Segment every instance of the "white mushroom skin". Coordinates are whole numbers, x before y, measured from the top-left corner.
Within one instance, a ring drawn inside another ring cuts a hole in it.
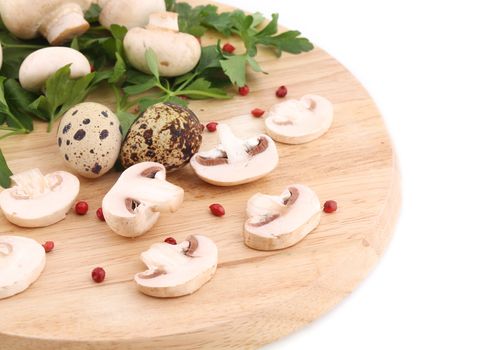
[[[102,8],[99,18],[100,23],[106,28],[110,28],[111,25],[116,24],[123,26],[129,29],[136,27],[142,27],[148,24],[150,15],[159,12],[164,12],[166,8],[164,0],[101,0],[97,2]]]
[[[14,0],[0,0],[0,12],[4,23],[8,30],[20,39],[31,39],[36,37],[40,34],[46,38],[51,45],[59,45],[68,41],[74,37],[82,34],[89,29],[89,24],[84,18],[83,12],[87,10],[91,4],[91,0]]]
[[[145,73],[150,74],[150,70],[145,58],[145,54],[148,48],[152,48],[157,55],[159,75],[165,77],[173,77],[182,75],[192,70],[199,62],[201,55],[201,46],[197,38],[189,34],[178,32],[177,14],[166,12],[151,15],[149,24],[144,28],[137,27],[129,30],[124,39],[124,47],[128,60],[136,69]]]
[[[71,74],[71,78],[79,78],[88,75],[91,71],[91,67],[87,58],[80,52],[70,48],[64,47],[48,47],[36,51],[25,58],[21,65],[19,73],[19,78],[21,86],[25,89],[34,92],[38,92],[42,90],[48,78],[61,68],[70,64]]]
[[[199,177],[203,180],[211,184],[219,186],[234,186],[255,181],[265,176],[275,169],[279,162],[279,158],[275,143],[268,135],[259,135],[246,140],[239,139],[232,132],[228,125],[224,124],[218,124],[218,133],[220,141],[220,145],[210,151],[197,153],[191,160],[191,166]]]
[[[59,171],[45,175],[42,174],[39,169],[32,169],[32,170],[17,174],[11,177],[16,186],[6,189],[0,193],[0,206],[6,218],[12,223],[19,226],[32,228],[49,226],[63,220],[75,201],[78,194],[80,185],[77,177],[67,172]]]
[[[218,249],[214,242],[210,239],[201,235],[194,235],[177,245],[173,245],[166,243],[159,243],[152,245],[150,249],[141,254],[141,259],[149,269],[144,272],[136,274],[134,278],[139,290],[143,293],[147,295],[160,298],[177,297],[192,294],[213,277],[217,269],[218,255]]]
[[[45,250],[40,244],[30,238],[15,236],[0,236],[0,299],[7,298],[25,291],[30,285],[38,279],[45,266]]]
[[[151,162],[144,162],[132,166],[123,172],[116,183],[106,195],[103,200],[102,205],[103,213],[107,224],[114,232],[122,236],[129,237],[136,237],[143,234],[152,228],[159,219],[160,213],[169,212],[175,212],[181,205],[183,201],[184,193],[183,189],[166,181],[166,171],[162,164]]]
[[[274,250],[287,248],[299,242],[309,233],[317,227],[320,221],[322,210],[318,196],[309,187],[302,185],[297,184],[289,186],[280,196],[271,196],[259,193],[249,199],[246,211],[248,218],[244,226],[244,234],[245,244],[253,249],[262,250]]]
[[[317,139],[328,131],[333,121],[333,106],[331,102],[323,97],[315,95],[307,95],[298,100],[290,100],[274,105],[271,109],[265,121],[266,132],[276,141],[289,144],[303,144]]]

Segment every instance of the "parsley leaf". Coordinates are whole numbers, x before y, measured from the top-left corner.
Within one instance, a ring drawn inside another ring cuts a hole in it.
[[[30,117],[21,114],[15,115],[16,110],[12,111],[7,100],[6,89],[6,84],[7,78],[3,77],[0,77],[0,131],[2,131],[0,138],[1,139],[17,134],[25,134],[30,132],[33,128],[32,121]]]
[[[11,183],[11,179],[10,178],[13,174],[11,170],[9,168],[2,152],[0,148],[0,186],[4,188],[9,188]]]

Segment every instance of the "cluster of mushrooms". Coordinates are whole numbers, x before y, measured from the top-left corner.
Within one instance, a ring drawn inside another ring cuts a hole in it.
[[[303,144],[319,138],[330,128],[333,118],[333,106],[326,98],[309,94],[298,100],[288,100],[272,107],[265,119],[266,133],[245,139],[238,138],[226,124],[218,124],[219,143],[211,151],[199,152],[204,127],[190,109],[170,104],[156,104],[142,113],[123,140],[116,115],[105,106],[88,101],[72,108],[61,118],[56,139],[62,157],[74,173],[87,178],[97,178],[109,171],[119,158],[126,169],[103,198],[102,207],[105,220],[110,229],[121,236],[135,238],[147,232],[157,223],[161,213],[176,211],[183,204],[184,190],[166,180],[166,173],[190,164],[196,175],[204,181],[215,186],[234,186],[253,182],[267,175],[277,167],[279,158],[275,141],[288,144]],[[120,24],[129,28],[124,44],[128,59],[133,66],[141,71],[149,72],[144,59],[145,49],[152,48],[158,56],[160,75],[166,77],[181,75],[193,69],[200,57],[200,45],[196,38],[178,31],[177,14],[166,12],[164,0],[97,0],[102,9],[100,20],[102,25]],[[294,246],[319,225],[322,211],[319,199],[315,192],[304,184],[289,185],[280,195],[254,194],[247,203],[247,217],[243,231],[244,242],[248,247],[259,250],[276,250]],[[209,237],[194,234],[179,244],[156,243],[140,255],[148,270],[135,275],[134,279],[141,292],[154,297],[176,297],[193,293],[212,278],[217,268],[218,248]],[[69,172],[59,171],[45,175],[37,168],[12,176],[13,186],[0,193],[0,207],[8,221],[22,227],[44,227],[63,220],[75,202],[81,186],[78,178]],[[0,10],[7,28],[18,37],[28,39],[42,34],[52,45],[58,45],[88,29],[89,25],[84,19],[83,13],[93,1],[86,0],[51,0],[35,1],[19,0],[15,2],[0,1]],[[40,276],[45,264],[45,252],[38,243],[28,238],[15,236],[0,236],[0,299],[22,292]],[[79,77],[90,73],[90,63],[79,51],[64,47],[49,47],[32,53],[23,63],[20,70],[20,83],[26,90],[41,91],[48,77],[64,66],[70,63],[72,77]],[[17,15],[28,10],[32,16]]]

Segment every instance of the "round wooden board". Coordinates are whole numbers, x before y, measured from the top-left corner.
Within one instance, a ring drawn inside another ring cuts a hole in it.
[[[277,59],[269,52],[262,51],[258,59],[270,75],[250,74],[251,95],[224,102],[212,101],[190,103],[202,121],[223,120],[233,126],[237,135],[248,136],[263,130],[262,121],[245,114],[255,107],[267,109],[279,101],[274,94],[276,88],[283,83],[289,87],[289,98],[297,98],[308,93],[322,94],[335,104],[335,122],[328,134],[316,141],[302,146],[278,145],[281,158],[279,167],[271,174],[258,182],[232,188],[220,188],[205,184],[196,177],[190,167],[169,175],[169,180],[185,189],[185,202],[177,213],[163,216],[155,228],[138,239],[126,239],[112,233],[106,225],[96,219],[95,209],[99,207],[103,196],[116,180],[119,174],[111,173],[96,181],[82,179],[80,198],[88,200],[91,209],[87,216],[79,217],[72,213],[63,221],[53,226],[34,230],[15,227],[0,216],[0,233],[29,236],[39,241],[54,240],[57,248],[48,256],[46,269],[38,281],[24,293],[0,302],[0,348],[10,350],[133,349],[253,349],[287,335],[325,313],[350,293],[374,266],[388,243],[400,207],[400,186],[395,153],[379,112],[366,91],[344,67],[322,50],[316,49],[311,53]],[[313,188],[323,201],[334,198],[340,205],[337,213],[323,216],[320,226],[298,245],[282,251],[262,252],[249,249],[243,244],[242,233],[247,198],[257,191],[277,195],[286,185],[303,182]],[[218,270],[213,280],[192,296],[168,300],[155,299],[139,294],[132,279],[135,273],[144,270],[138,254],[170,235],[180,241],[193,232],[208,235],[217,243],[220,253]],[[14,173],[38,167],[44,172],[66,169],[55,145],[55,133],[46,134],[44,124],[37,124],[34,134],[7,139],[1,145]],[[108,279],[98,286],[91,281],[90,272],[95,266],[104,266]],[[209,215],[208,205],[218,201],[225,206],[227,214],[223,219]],[[91,99],[112,105],[112,97],[107,92]],[[204,148],[215,144],[215,135],[205,133]]]

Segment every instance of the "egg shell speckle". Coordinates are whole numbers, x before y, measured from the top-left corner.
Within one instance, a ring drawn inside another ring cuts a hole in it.
[[[191,157],[199,151],[202,141],[202,135],[203,127],[197,117],[190,109],[174,104],[165,104],[161,103],[149,107],[138,119],[132,126],[123,144],[121,152],[121,160],[123,167],[127,168],[135,164],[142,162],[157,162],[163,164],[168,171],[176,170],[184,166],[189,162]]]
[[[78,105],[72,108],[62,117],[57,134],[57,142],[63,158],[68,165],[79,175],[89,178],[96,178],[102,176],[113,167],[118,157],[122,141],[122,137],[119,120],[113,112],[105,106],[97,103],[87,102]]]

